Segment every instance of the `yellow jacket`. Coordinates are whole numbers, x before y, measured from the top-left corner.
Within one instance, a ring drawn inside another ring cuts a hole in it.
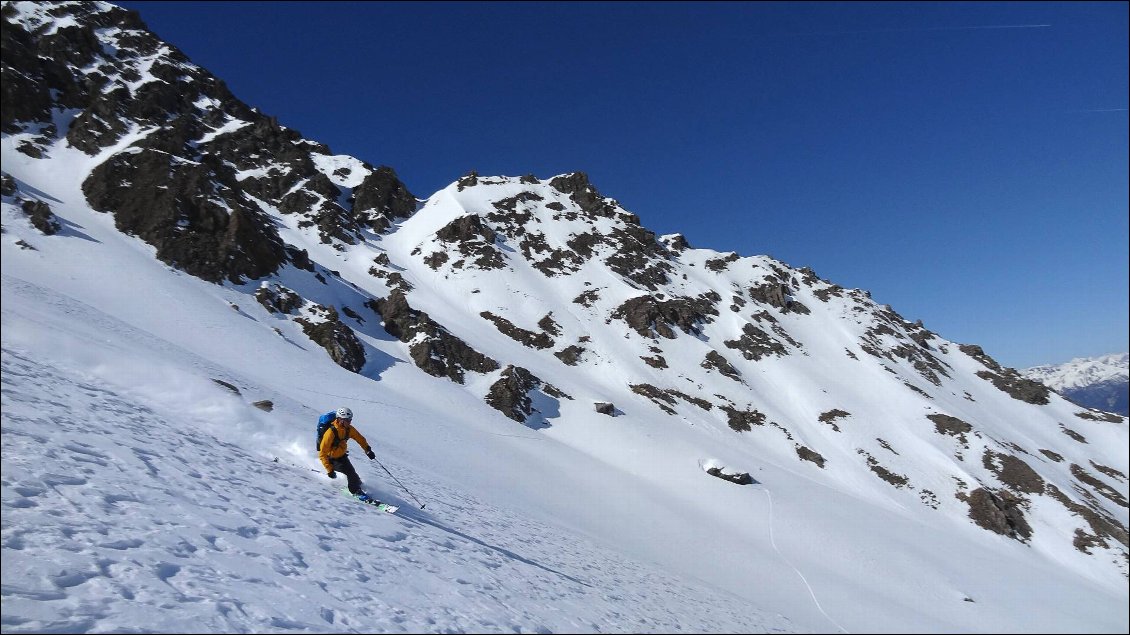
[[[320,445],[319,458],[326,469],[327,473],[334,470],[331,460],[343,457],[347,454],[348,439],[353,438],[367,453],[371,449],[364,436],[352,425],[346,426],[339,420],[335,420],[331,427],[327,428],[324,434]],[[334,443],[336,437],[338,443]]]

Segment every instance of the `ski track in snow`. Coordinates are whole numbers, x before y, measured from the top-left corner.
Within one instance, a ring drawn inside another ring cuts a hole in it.
[[[160,610],[163,628],[197,631],[573,632],[632,631],[667,632],[722,631],[755,632],[796,631],[784,618],[761,615],[741,599],[621,557],[583,539],[481,503],[451,488],[435,487],[424,511],[400,499],[401,511],[390,517],[333,494],[336,486],[307,468],[261,458],[240,444],[196,429],[191,421],[138,404],[107,383],[74,370],[57,367],[5,345],[3,352],[3,594],[5,632],[130,630]],[[670,604],[674,596],[702,605],[694,623],[685,623],[686,608]],[[406,484],[418,477],[401,465],[391,469]],[[260,602],[260,598],[294,597],[286,604]],[[357,464],[363,476],[377,473],[361,459]],[[50,525],[29,521],[46,515],[56,520]],[[148,506],[165,510],[153,516]]]

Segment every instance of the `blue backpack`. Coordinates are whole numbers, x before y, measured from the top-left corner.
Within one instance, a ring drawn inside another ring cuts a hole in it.
[[[336,418],[336,411],[331,411],[320,416],[318,420],[317,429],[317,434],[315,447],[317,451],[320,451],[320,446],[326,430],[331,427]],[[336,429],[334,429],[334,438],[333,445],[335,446],[339,443],[337,436]]]

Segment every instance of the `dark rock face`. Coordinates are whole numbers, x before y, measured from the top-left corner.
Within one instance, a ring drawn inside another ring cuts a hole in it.
[[[1053,461],[1058,463],[1064,461],[1064,457],[1058,453],[1050,450],[1044,449],[1038,450],[1044,455]]]
[[[1016,399],[1036,405],[1045,405],[1049,403],[1050,389],[1038,382],[1023,378],[1015,369],[1001,367],[996,361],[986,354],[980,346],[974,345],[959,345],[958,349],[985,365],[989,370],[975,373],[980,377],[993,383],[995,387]]]
[[[857,449],[857,452],[865,457],[869,468],[875,475],[897,488],[910,487],[910,480],[904,475],[898,474],[889,470],[880,464],[878,460],[862,449]]]
[[[556,200],[543,205],[544,197],[533,191],[523,191],[516,195],[492,203],[496,211],[486,215],[498,231],[517,243],[519,249],[528,263],[548,277],[552,277],[576,272],[584,263],[584,258],[575,251],[550,246],[546,235],[536,227],[542,221],[535,217],[535,212],[541,207],[558,212],[566,211],[566,207]],[[567,212],[566,217],[575,218],[576,212]],[[559,219],[562,214],[553,214],[553,220]]]
[[[967,355],[975,359],[988,368],[994,371],[999,372],[1005,370],[978,345],[971,345],[959,345],[958,349]]]
[[[586,232],[575,236],[568,240],[567,244],[572,251],[578,254],[578,258],[587,259],[593,256],[595,248],[603,243],[603,236],[596,232]]]
[[[363,206],[348,211],[337,202],[343,193],[313,164],[312,154],[330,154],[326,147],[305,139],[236,99],[222,82],[189,61],[187,57],[149,32],[135,13],[102,3],[53,4],[49,12],[56,18],[69,19],[69,26],[57,29],[16,22],[14,6],[5,4],[6,18],[3,25],[3,129],[7,132],[42,130],[39,146],[65,135],[71,145],[91,155],[123,141],[126,134],[136,130],[137,139],[94,169],[82,187],[93,209],[113,214],[117,228],[155,246],[159,260],[210,282],[254,280],[276,272],[289,255],[259,204],[273,206],[285,214],[301,214],[300,227],[317,227],[324,242],[356,242],[362,222],[375,226],[412,212],[416,202],[388,168],[373,170],[353,195]],[[67,130],[55,130],[52,108],[68,109],[76,113]],[[157,79],[133,87],[147,73]]]
[[[740,485],[748,485],[754,483],[754,479],[747,473],[742,472],[726,473],[721,468],[715,467],[707,469],[707,473],[718,478]]]
[[[464,243],[479,240],[487,244],[493,244],[496,239],[495,232],[485,225],[481,217],[472,214],[461,217],[447,224],[436,233],[437,238],[445,242]]]
[[[740,372],[720,354],[713,350],[708,352],[700,366],[708,370],[715,370],[724,376],[742,383]]]
[[[783,283],[768,283],[766,284],[749,288],[749,295],[754,301],[780,308],[783,313],[809,314],[810,310],[801,303],[793,298],[790,287]]]
[[[587,174],[580,172],[576,172],[560,176],[550,180],[549,184],[555,189],[569,196],[585,213],[595,217],[601,217],[612,218],[616,211],[616,205],[601,195],[589,181]]]
[[[363,346],[351,329],[340,321],[337,311],[332,307],[322,307],[318,311],[325,320],[319,323],[305,318],[295,318],[295,322],[299,323],[308,337],[327,351],[332,360],[340,366],[355,373],[360,371],[364,365],[366,360]]]
[[[31,198],[19,189],[16,181],[10,174],[3,172],[0,176],[0,183],[3,195],[14,198],[13,202],[27,215],[32,226],[45,235],[50,236],[59,232],[63,228],[60,220],[56,217],[48,203],[37,198]]]
[[[543,317],[538,323],[538,325],[547,335],[555,337],[560,335],[561,333],[560,325],[555,322],[552,317],[552,312]]]
[[[675,270],[667,260],[670,255],[662,245],[657,241],[654,233],[638,225],[632,224],[624,228],[614,228],[607,239],[616,251],[605,259],[605,263],[616,273],[652,291],[669,282],[669,275]]]
[[[681,400],[687,402],[707,412],[715,406],[711,403],[702,399],[688,395],[678,390],[669,388],[663,389],[650,384],[641,383],[630,385],[630,389],[634,392],[649,399],[662,410],[670,414],[677,414],[673,407]]]
[[[1101,421],[1113,423],[1119,423],[1123,421],[1123,417],[1118,415],[1107,412],[1093,411],[1074,412],[1074,416],[1082,419],[1094,421]]]
[[[648,384],[635,384],[630,387],[634,392],[648,398],[662,410],[668,414],[674,415],[676,412],[672,406],[677,405],[677,399],[658,387]]]
[[[296,309],[300,308],[306,302],[297,293],[277,283],[260,286],[255,295],[256,300],[268,310],[274,313],[289,314]]]
[[[724,271],[730,263],[735,262],[741,258],[735,253],[731,253],[726,256],[715,259],[707,260],[704,265],[707,269],[716,272]]]
[[[479,173],[475,170],[471,170],[468,174],[460,178],[457,182],[457,188],[459,192],[468,187],[472,187],[478,185],[479,179]]]
[[[1077,432],[1067,427],[1060,423],[1061,432],[1076,441],[1083,444],[1087,444],[1088,443],[1085,437]]]
[[[639,225],[639,217],[620,210],[616,201],[604,197],[592,186],[586,174],[578,172],[553,178],[548,182],[553,188],[567,195],[590,219],[613,218],[623,221],[622,225],[614,227],[606,237],[592,232],[569,242],[570,249],[582,258],[591,258],[595,245],[604,245],[614,252],[603,260],[614,272],[639,285],[653,291],[669,281],[669,276],[674,270],[669,261],[671,254],[665,246],[658,241],[654,233]]]
[[[1090,487],[1094,491],[1110,500],[1121,507],[1126,508],[1130,505],[1127,500],[1121,493],[1098,478],[1088,472],[1082,467],[1074,463],[1070,465],[1071,474],[1079,481]],[[1115,475],[1122,473],[1111,468],[1102,469],[1103,466],[1096,466],[1109,475]],[[1124,476],[1121,480],[1125,480]]]
[[[1032,528],[1024,517],[1021,499],[1007,490],[1001,490],[995,493],[985,488],[978,488],[969,494],[965,499],[970,508],[969,516],[979,526],[990,531],[1025,542],[1032,536]]]
[[[938,433],[956,437],[965,448],[969,447],[966,435],[972,431],[972,426],[968,423],[956,417],[942,414],[930,414],[925,417],[935,423],[935,428]]]
[[[464,372],[468,370],[481,373],[497,370],[500,366],[496,361],[473,349],[465,342],[434,321],[424,312],[411,308],[403,292],[395,290],[386,298],[380,299],[369,305],[383,318],[385,330],[404,343],[412,342],[409,352],[417,366],[429,374],[438,377],[446,377],[459,384],[464,383]]]
[[[1017,456],[993,452],[986,449],[983,456],[983,464],[988,470],[992,471],[1005,486],[1017,494],[1036,494],[1043,493],[1046,488],[1045,480],[1026,463]]]
[[[369,174],[353,191],[353,199],[352,208],[355,219],[378,233],[385,231],[397,220],[410,217],[416,210],[416,199],[400,180],[392,168],[382,165]]]
[[[495,244],[497,236],[493,230],[479,216],[472,214],[456,219],[439,230],[436,234],[437,238],[441,241],[454,244],[458,250],[464,257],[473,259],[473,264],[477,267],[485,270],[500,269],[505,266],[505,261],[501,252]],[[463,260],[453,266],[461,267]]]
[[[45,235],[53,235],[60,231],[62,227],[58,219],[54,214],[48,204],[39,200],[24,200],[21,204],[21,209],[27,214],[32,225]]]
[[[936,386],[941,386],[941,377],[949,377],[948,366],[934,355],[928,342],[935,338],[934,334],[923,327],[920,322],[912,324],[903,319],[899,314],[888,306],[873,314],[878,322],[869,327],[861,339],[860,348],[876,358],[884,358],[893,362],[899,359],[908,361],[921,376]],[[893,339],[897,344],[889,343]]]
[[[727,413],[729,427],[738,432],[747,432],[752,431],[752,426],[760,426],[765,424],[766,416],[762,413],[756,410],[738,410],[731,406],[721,406],[722,410]]]
[[[533,217],[528,209],[528,205],[532,205],[544,200],[543,196],[531,191],[524,191],[514,196],[499,200],[491,204],[498,211],[488,216],[490,220],[509,224],[516,228],[523,226]]]
[[[851,416],[849,412],[836,408],[834,408],[821,414],[818,418],[818,421],[832,426],[833,430],[840,433],[840,428],[835,422],[837,419]]]
[[[665,237],[663,241],[664,246],[670,251],[677,254],[685,251],[691,248],[691,246],[683,234],[674,234]]]
[[[0,192],[5,196],[14,196],[18,189],[14,178],[6,172],[0,173]]]
[[[592,307],[595,302],[599,299],[599,292],[596,290],[590,290],[583,292],[573,299],[572,302],[587,307]]]
[[[585,352],[585,348],[578,345],[571,345],[562,350],[555,352],[554,355],[564,363],[570,366],[575,366],[579,362],[581,355]]]
[[[696,298],[682,297],[664,301],[650,295],[639,296],[628,300],[612,313],[613,319],[622,319],[639,334],[645,337],[654,337],[653,333],[672,340],[677,336],[671,327],[676,326],[685,333],[698,335],[700,331],[700,324],[711,322],[711,317],[719,314],[714,305],[722,298],[716,293],[711,291]]]
[[[828,286],[812,290],[814,295],[823,302],[829,302],[831,297],[844,297],[844,288],[838,285],[830,285]]]
[[[131,125],[159,126],[164,133],[153,133],[135,146],[141,153],[117,155],[94,170],[83,187],[93,208],[115,213],[118,228],[156,246],[160,260],[212,281],[261,276],[274,271],[282,258],[281,244],[257,212],[237,197],[222,192],[223,170],[217,163],[199,162],[188,152],[186,143],[202,134],[208,124],[195,114],[194,102],[207,92],[234,113],[251,116],[251,111],[237,102],[218,81],[197,69],[190,73],[187,58],[172,47],[150,67],[150,72],[166,81],[144,83],[132,96],[124,86],[109,83],[111,73],[129,75],[138,56],[155,52],[160,43],[132,13],[114,7],[80,4],[54,8],[55,13],[70,13],[76,25],[50,34],[25,32],[10,21],[4,21],[4,89],[19,92],[20,98],[4,101],[4,130],[18,131],[24,123],[51,123],[50,107],[65,107],[80,110],[66,134],[74,147],[93,153],[118,140]],[[123,29],[116,58],[106,58],[95,30],[111,27]],[[75,69],[93,66],[100,69],[83,75]],[[65,131],[47,130],[53,137]]]
[[[743,327],[743,333],[741,337],[735,340],[729,340],[722,342],[725,346],[739,351],[746,360],[757,361],[769,356],[785,356],[790,353],[781,342],[763,330],[747,322]]]
[[[509,321],[488,311],[482,311],[479,316],[492,322],[499,331],[530,348],[543,349],[553,346],[554,340],[546,333],[537,333],[518,327]]]
[[[529,393],[541,386],[542,381],[523,368],[510,365],[503,370],[501,378],[491,386],[485,400],[487,404],[498,410],[509,418],[522,423],[534,412],[531,399]]]
[[[1120,521],[1107,513],[1093,501],[1086,505],[1080,504],[1072,500],[1052,484],[1048,484],[1048,492],[1051,497],[1061,503],[1064,507],[1085,520],[1093,533],[1088,534],[1077,527],[1073,546],[1085,553],[1090,553],[1089,549],[1097,546],[1105,548],[1109,547],[1106,539],[1112,539],[1125,547],[1130,546],[1130,536],[1125,525]]]
[[[106,79],[97,75],[85,76],[69,72],[67,67],[86,68],[93,62],[101,47],[93,31],[98,28],[118,27],[127,30],[144,28],[136,13],[115,8],[111,11],[102,11],[86,4],[67,8],[78,20],[76,24],[48,33],[47,25],[33,25],[33,31],[26,31],[13,21],[17,11],[9,4],[4,4],[2,39],[3,60],[0,125],[6,134],[22,131],[21,122],[51,123],[51,108],[56,105],[69,109],[82,108],[88,105],[91,92],[100,89]],[[60,133],[52,127],[44,133],[54,136]],[[52,13],[57,15],[62,9],[56,7]]]
[[[614,403],[604,402],[596,402],[594,405],[594,410],[599,413],[614,417],[616,416],[616,409]]]
[[[282,241],[265,216],[234,191],[216,184],[215,170],[223,167],[205,163],[187,164],[164,152],[155,151],[136,154],[119,153],[97,167],[83,184],[84,192],[93,209],[114,213],[116,227],[124,233],[135,235],[157,248],[157,257],[163,262],[211,282],[231,281],[240,284],[244,277],[254,279],[274,273],[287,256]]]
[[[1023,378],[1015,369],[1007,369],[1002,373],[995,373],[987,371],[976,372],[977,376],[992,382],[996,388],[1008,394],[1015,399],[1037,405],[1045,405],[1049,403],[1050,389],[1041,383]]]
[[[799,445],[795,449],[800,459],[812,462],[822,469],[824,468],[825,460],[823,456],[817,452],[805,446]]]

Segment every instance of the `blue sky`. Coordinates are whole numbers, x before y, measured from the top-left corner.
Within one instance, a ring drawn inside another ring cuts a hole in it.
[[[393,168],[421,199],[467,173],[549,176],[579,170],[658,233],[682,232],[694,246],[748,255],[767,254],[842,285],[871,290],[874,298],[951,340],[980,344],[1004,365],[1021,367],[1128,350],[1128,340],[1128,171],[1128,3],[498,3],[259,3],[125,2],[159,35],[226,82],[240,99],[337,152]]]

